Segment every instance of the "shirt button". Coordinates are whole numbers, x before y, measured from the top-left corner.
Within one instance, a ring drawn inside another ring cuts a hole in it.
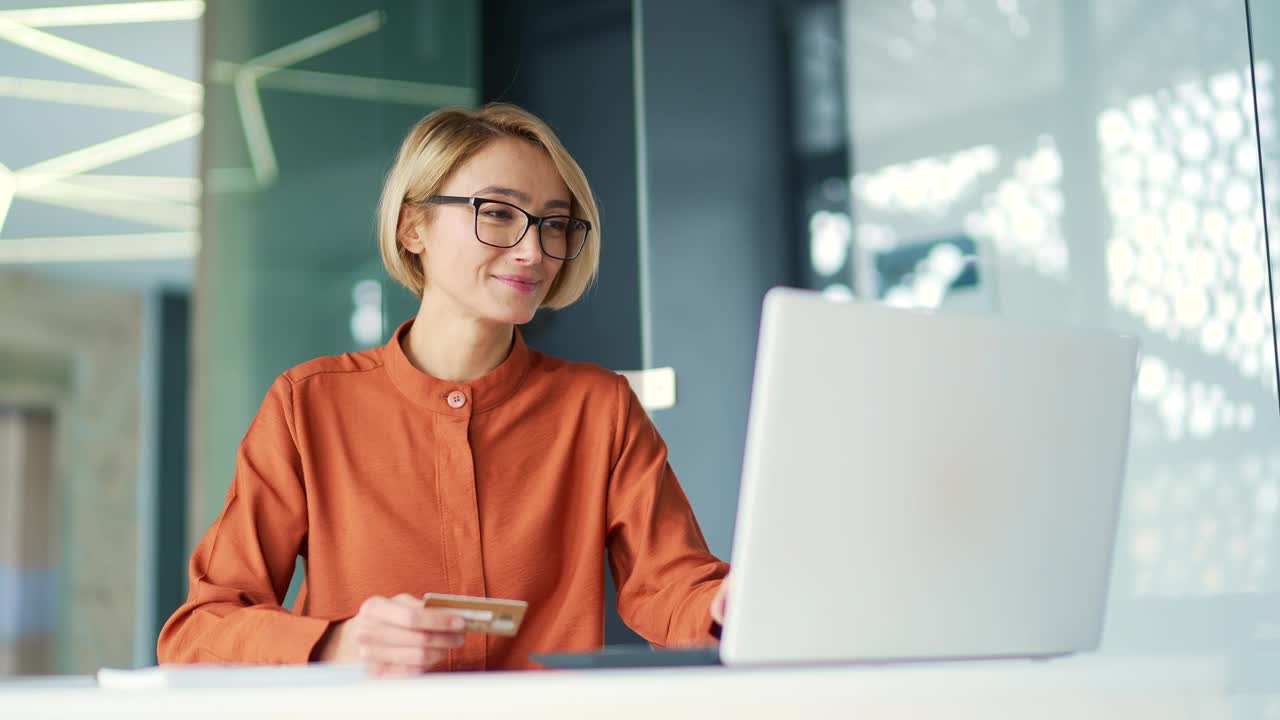
[[[449,393],[447,397],[447,401],[450,407],[457,409],[463,407],[466,403],[466,395],[460,391],[455,390]]]

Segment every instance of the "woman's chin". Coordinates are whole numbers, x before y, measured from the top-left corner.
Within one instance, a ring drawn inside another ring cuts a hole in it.
[[[505,305],[494,308],[494,312],[489,315],[489,319],[494,322],[515,325],[522,325],[531,321],[536,313],[538,307],[526,305]]]

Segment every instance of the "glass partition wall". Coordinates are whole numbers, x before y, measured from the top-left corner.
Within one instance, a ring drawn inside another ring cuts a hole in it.
[[[851,167],[849,239],[810,237],[812,268],[827,270],[815,287],[849,287],[862,299],[944,313],[981,312],[1043,324],[1104,328],[1140,336],[1143,350],[1134,408],[1130,456],[1102,650],[1115,653],[1227,653],[1243,692],[1276,693],[1276,687],[1247,687],[1266,652],[1280,651],[1280,420],[1258,145],[1275,180],[1280,8],[1269,2],[1253,2],[1254,55],[1251,64],[1244,1],[915,0],[899,4],[846,1],[843,5]]]

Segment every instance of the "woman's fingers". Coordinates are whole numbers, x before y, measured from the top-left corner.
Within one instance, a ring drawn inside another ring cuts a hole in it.
[[[371,597],[362,606],[358,617],[359,622],[354,631],[354,640],[358,655],[375,675],[390,676],[422,673],[443,662],[447,658],[449,649],[460,647],[466,641],[461,631],[462,619],[435,608],[423,608],[419,599],[406,593],[392,598]]]
[[[377,622],[362,626],[357,633],[356,640],[361,646],[372,645],[395,647],[413,647],[450,648],[460,647],[465,639],[462,633],[420,631]]]
[[[368,598],[353,621],[348,642],[354,645],[355,654],[366,664],[371,674],[382,677],[415,675],[432,669],[447,660],[449,650],[462,646],[465,641],[463,619],[441,608],[423,608],[421,598],[406,594],[389,598],[378,596]]]
[[[443,649],[449,649],[461,647],[465,641],[465,636],[460,633],[437,633],[429,632],[425,634],[425,643],[427,647]]]
[[[731,592],[732,576],[730,575],[723,580],[712,601],[710,608],[710,613],[714,621],[723,625],[729,596]]]
[[[376,677],[392,678],[395,677],[413,677],[422,674],[422,669],[414,666],[399,665],[374,661],[367,662],[367,667],[370,674]]]
[[[402,668],[410,668],[418,672],[424,671],[444,661],[448,651],[424,647],[369,647],[367,659],[370,665],[388,666]]]
[[[403,594],[393,598],[371,597],[362,605],[361,614],[385,624],[412,630],[458,633],[465,627],[465,620],[440,608],[423,608],[420,599],[410,595]]]

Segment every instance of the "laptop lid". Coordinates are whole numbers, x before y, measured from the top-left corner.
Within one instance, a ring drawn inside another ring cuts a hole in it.
[[[1041,656],[1093,649],[1099,642],[1129,435],[1130,399],[1138,365],[1136,340],[1110,333],[1042,329],[989,317],[931,316],[869,304],[827,301],[819,293],[781,288],[768,292],[763,308],[733,555],[735,586],[720,653],[726,665]]]

